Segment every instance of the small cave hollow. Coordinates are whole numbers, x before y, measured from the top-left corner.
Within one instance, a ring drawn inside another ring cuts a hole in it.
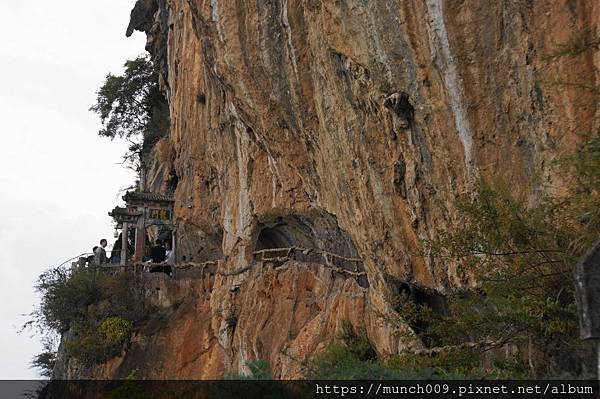
[[[293,247],[311,249],[315,249],[350,258],[358,258],[358,252],[354,243],[350,236],[340,228],[335,217],[331,214],[320,212],[316,212],[311,214],[278,216],[260,224],[256,237],[255,251],[270,249],[287,248]]]
[[[274,226],[262,228],[258,236],[255,250],[260,250],[295,247],[312,248],[316,246],[313,239],[303,231],[287,224],[279,224]]]
[[[205,230],[200,227],[190,223],[181,222],[179,226],[177,232],[176,261],[185,262],[189,261],[198,262],[216,261],[223,257],[222,248],[223,233],[221,228],[218,227],[212,230]]]
[[[176,190],[177,186],[179,182],[179,177],[176,171],[173,167],[169,173],[166,180],[167,190],[169,193],[174,194]]]
[[[449,313],[447,301],[445,296],[436,290],[432,289],[424,288],[418,286],[407,282],[401,281],[389,275],[385,276],[391,295],[394,300],[403,301],[407,300],[413,302],[416,306],[417,310],[425,306],[429,307],[437,317],[441,317]],[[422,335],[426,331],[428,322],[419,316],[408,323],[412,329],[426,341],[430,341],[432,337],[426,337]]]
[[[293,259],[299,262],[323,264],[350,272],[355,274],[338,273],[347,277],[353,276],[359,286],[366,288],[370,286],[363,262],[359,256],[356,246],[350,235],[340,228],[335,216],[323,211],[315,211],[304,214],[297,214],[273,217],[259,224],[255,234],[254,261],[268,261],[282,264],[287,259]]]
[[[404,295],[418,306],[427,306],[433,310],[437,315],[444,315],[448,313],[448,308],[445,296],[437,291],[432,289],[422,288],[410,283],[403,282],[399,282],[394,284],[391,290],[392,296],[399,296]]]

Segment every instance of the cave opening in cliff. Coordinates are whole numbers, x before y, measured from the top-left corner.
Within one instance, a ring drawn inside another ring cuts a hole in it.
[[[312,248],[316,247],[316,243],[310,233],[301,228],[300,226],[283,222],[269,227],[263,227],[259,233],[255,249],[260,250],[295,247]]]
[[[324,212],[315,212],[307,214],[279,216],[261,224],[256,237],[255,251],[293,247],[311,249],[316,249],[351,258],[358,258],[358,252],[354,243],[348,234],[339,227],[336,217]]]
[[[408,302],[412,303],[416,312],[416,317],[412,318],[408,322],[409,326],[421,337],[426,345],[432,344],[437,338],[426,334],[428,323],[420,314],[425,308],[429,308],[433,313],[434,318],[442,317],[448,315],[449,311],[446,296],[434,289],[423,288],[411,283],[401,281],[387,274],[385,278],[388,284],[391,296],[394,298],[397,306],[396,310],[400,311],[404,304]]]
[[[166,183],[167,185],[167,191],[172,194],[174,194],[176,190],[177,186],[179,182],[179,177],[177,174],[176,169],[172,168],[167,177]]]
[[[261,231],[257,241],[256,250],[272,249],[277,248],[284,248],[289,246],[289,241],[286,236],[280,233],[277,228],[265,228],[261,230]]]

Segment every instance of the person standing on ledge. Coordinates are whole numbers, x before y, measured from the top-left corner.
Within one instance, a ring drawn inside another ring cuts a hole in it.
[[[164,244],[166,245],[166,255],[165,259],[164,264],[172,266],[173,264],[174,266],[174,252],[171,247],[171,245],[168,241]]]
[[[164,248],[162,240],[158,239],[156,241],[156,245],[151,248],[151,254],[150,256],[153,263],[160,263],[164,261],[165,261],[166,255],[166,249]]]
[[[107,258],[105,249],[104,249],[107,245],[107,240],[105,239],[101,239],[100,242],[100,246],[95,248],[94,253],[94,263],[98,265],[100,265],[108,262],[108,258]]]

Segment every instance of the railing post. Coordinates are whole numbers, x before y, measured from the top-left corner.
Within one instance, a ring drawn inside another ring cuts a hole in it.
[[[145,247],[145,240],[146,234],[145,236],[144,214],[138,219],[136,227],[135,242],[135,246],[134,261],[142,261],[143,259]]]
[[[122,238],[121,247],[120,262],[120,266],[124,266],[126,265],[128,249],[128,222],[123,222],[122,227]]]
[[[173,264],[175,264],[177,258],[176,245],[176,234],[177,230],[174,228],[172,231],[171,244],[171,248],[172,254]]]

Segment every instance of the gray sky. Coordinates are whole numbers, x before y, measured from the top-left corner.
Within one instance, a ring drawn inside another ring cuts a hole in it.
[[[124,143],[98,137],[99,121],[96,115],[88,111],[107,72],[119,73],[125,60],[144,52],[145,36],[139,32],[126,39],[124,34],[134,0],[83,1],[79,0],[0,0],[0,38],[0,204],[2,219],[0,226],[0,379],[38,378],[37,372],[29,368],[30,359],[41,349],[39,338],[27,333],[17,334],[19,327],[27,318],[20,315],[31,311],[37,299],[32,287],[38,275],[44,270],[82,252],[89,252],[102,236],[112,242],[113,227],[107,213],[120,199],[117,192],[135,181],[133,173],[118,164],[126,147]]]

